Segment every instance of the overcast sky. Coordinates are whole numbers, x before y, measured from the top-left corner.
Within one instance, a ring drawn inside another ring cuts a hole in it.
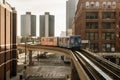
[[[66,0],[6,0],[7,2],[11,4],[11,6],[16,8],[18,15],[18,35],[20,35],[20,30],[19,32],[20,28],[20,15],[23,14],[24,14],[28,11],[30,11],[32,14],[37,15],[37,36],[39,35],[38,30],[39,32],[39,24],[38,19],[39,21],[39,15],[43,15],[45,11],[46,12],[50,12],[51,15],[55,15],[55,35],[58,36],[60,36],[58,35],[62,32],[60,31],[65,31],[66,27]]]

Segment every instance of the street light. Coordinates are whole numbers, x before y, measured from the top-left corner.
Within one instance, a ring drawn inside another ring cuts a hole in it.
[[[24,62],[25,66],[27,62],[26,61],[27,50],[26,49],[27,45],[26,47],[27,43],[27,38],[25,36],[25,64]]]
[[[27,59],[26,54],[27,56],[27,49],[26,51],[27,46],[28,36],[26,34],[25,39],[25,64],[24,62],[25,66],[27,63]]]
[[[27,38],[29,37],[25,36],[25,61],[24,65],[25,63],[24,68],[23,75],[24,73],[24,79],[26,80],[26,75],[27,63],[27,49],[26,51],[27,45]]]

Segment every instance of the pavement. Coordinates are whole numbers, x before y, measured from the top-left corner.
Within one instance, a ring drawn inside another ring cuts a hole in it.
[[[20,54],[19,56],[18,63],[17,76],[14,77],[10,80],[69,80],[65,78],[69,76],[70,77],[71,72],[70,64],[65,64],[61,59],[59,55],[53,54],[48,55],[47,58],[41,59],[39,59],[39,62],[36,58],[37,53],[36,52],[33,56],[33,64],[34,65],[30,66],[27,65],[26,70],[24,66],[25,66],[24,61],[24,54]],[[70,78],[69,79],[70,80]]]

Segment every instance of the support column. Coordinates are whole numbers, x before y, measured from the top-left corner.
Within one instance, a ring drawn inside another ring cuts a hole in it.
[[[102,44],[104,44],[102,40],[102,11],[100,10],[98,14],[98,18],[99,16],[98,21],[98,36],[99,34],[98,43],[98,51],[101,52],[102,52]]]
[[[71,60],[71,80],[80,80],[79,76],[77,72],[73,62]]]
[[[32,60],[32,50],[29,50],[29,65],[33,65]]]

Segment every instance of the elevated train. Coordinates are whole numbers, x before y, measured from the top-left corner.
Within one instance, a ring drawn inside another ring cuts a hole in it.
[[[74,35],[74,36],[60,37],[41,37],[40,41],[40,45],[51,46],[55,46],[67,48],[74,48],[81,47],[81,36],[79,35]]]
[[[40,45],[49,46],[56,46],[66,48],[73,49],[82,47],[81,46],[81,41],[82,43],[81,36],[80,35],[76,35],[74,36],[60,37],[41,37],[40,40]],[[61,59],[66,63],[70,63],[71,61],[71,59],[66,56],[63,55],[62,57],[61,55]]]

